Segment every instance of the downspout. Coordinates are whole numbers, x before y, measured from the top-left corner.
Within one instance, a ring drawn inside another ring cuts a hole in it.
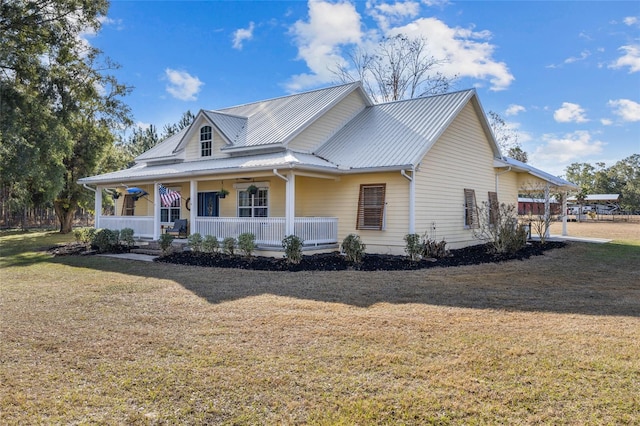
[[[275,167],[272,172],[276,176],[282,179],[286,182],[285,201],[285,236],[289,235],[293,235],[295,232],[295,181],[293,175],[287,177],[279,173]]]
[[[415,165],[411,170],[411,177],[406,173],[404,169],[400,171],[401,175],[406,178],[409,182],[409,225],[408,234],[415,234],[415,178],[414,180],[415,172]]]
[[[82,185],[84,186],[83,187],[95,193],[97,192],[97,190],[93,188],[89,187],[86,183]]]

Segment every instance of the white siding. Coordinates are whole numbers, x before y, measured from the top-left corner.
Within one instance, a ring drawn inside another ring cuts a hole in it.
[[[332,108],[316,121],[292,140],[288,145],[293,150],[310,153],[334,134],[365,107],[364,101],[358,92],[354,91]]]
[[[217,132],[215,127],[206,120],[200,119],[196,126],[193,130],[191,136],[187,142],[185,148],[185,161],[195,161],[203,159],[227,158],[229,155],[220,151],[226,145],[221,135]],[[207,125],[212,126],[213,132],[212,155],[211,157],[201,157],[200,134],[200,127]]]

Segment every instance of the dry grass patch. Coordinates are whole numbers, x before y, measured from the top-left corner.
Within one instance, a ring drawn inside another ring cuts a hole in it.
[[[0,292],[0,424],[62,423],[177,424],[437,424],[526,423],[578,424],[633,423],[639,411],[640,365],[637,338],[640,332],[639,246],[574,244],[529,260],[468,267],[400,272],[319,272],[283,273],[213,269],[115,260],[99,257],[15,262],[30,245],[24,241],[21,249],[3,249],[3,272]],[[35,248],[53,236],[40,236],[30,242]]]

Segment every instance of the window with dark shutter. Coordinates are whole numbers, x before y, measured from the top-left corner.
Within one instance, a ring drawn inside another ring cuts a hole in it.
[[[478,217],[478,212],[476,202],[475,191],[472,189],[464,189],[465,209],[465,227],[477,228],[479,224]]]
[[[499,212],[498,193],[489,191],[488,193],[489,205],[489,224],[493,225],[497,224],[499,216]]]
[[[374,184],[368,185],[362,184],[360,187],[356,229],[383,230],[385,196],[386,184]]]

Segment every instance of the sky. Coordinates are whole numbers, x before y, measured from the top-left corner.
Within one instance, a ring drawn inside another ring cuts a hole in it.
[[[329,69],[344,60],[355,47],[373,46],[383,37],[398,34],[426,38],[429,51],[436,58],[445,60],[438,71],[456,79],[453,90],[475,88],[485,112],[495,111],[514,129],[531,165],[563,177],[567,166],[575,162],[604,163],[607,167],[633,154],[640,154],[640,1],[501,1],[385,0],[351,1],[305,0],[277,1],[134,1],[112,0],[108,15],[102,19],[102,29],[86,39],[121,67],[112,73],[134,90],[124,100],[131,108],[136,125],[143,127],[153,124],[161,130],[165,124],[177,122],[185,111],[212,110],[329,86],[337,82]]]

